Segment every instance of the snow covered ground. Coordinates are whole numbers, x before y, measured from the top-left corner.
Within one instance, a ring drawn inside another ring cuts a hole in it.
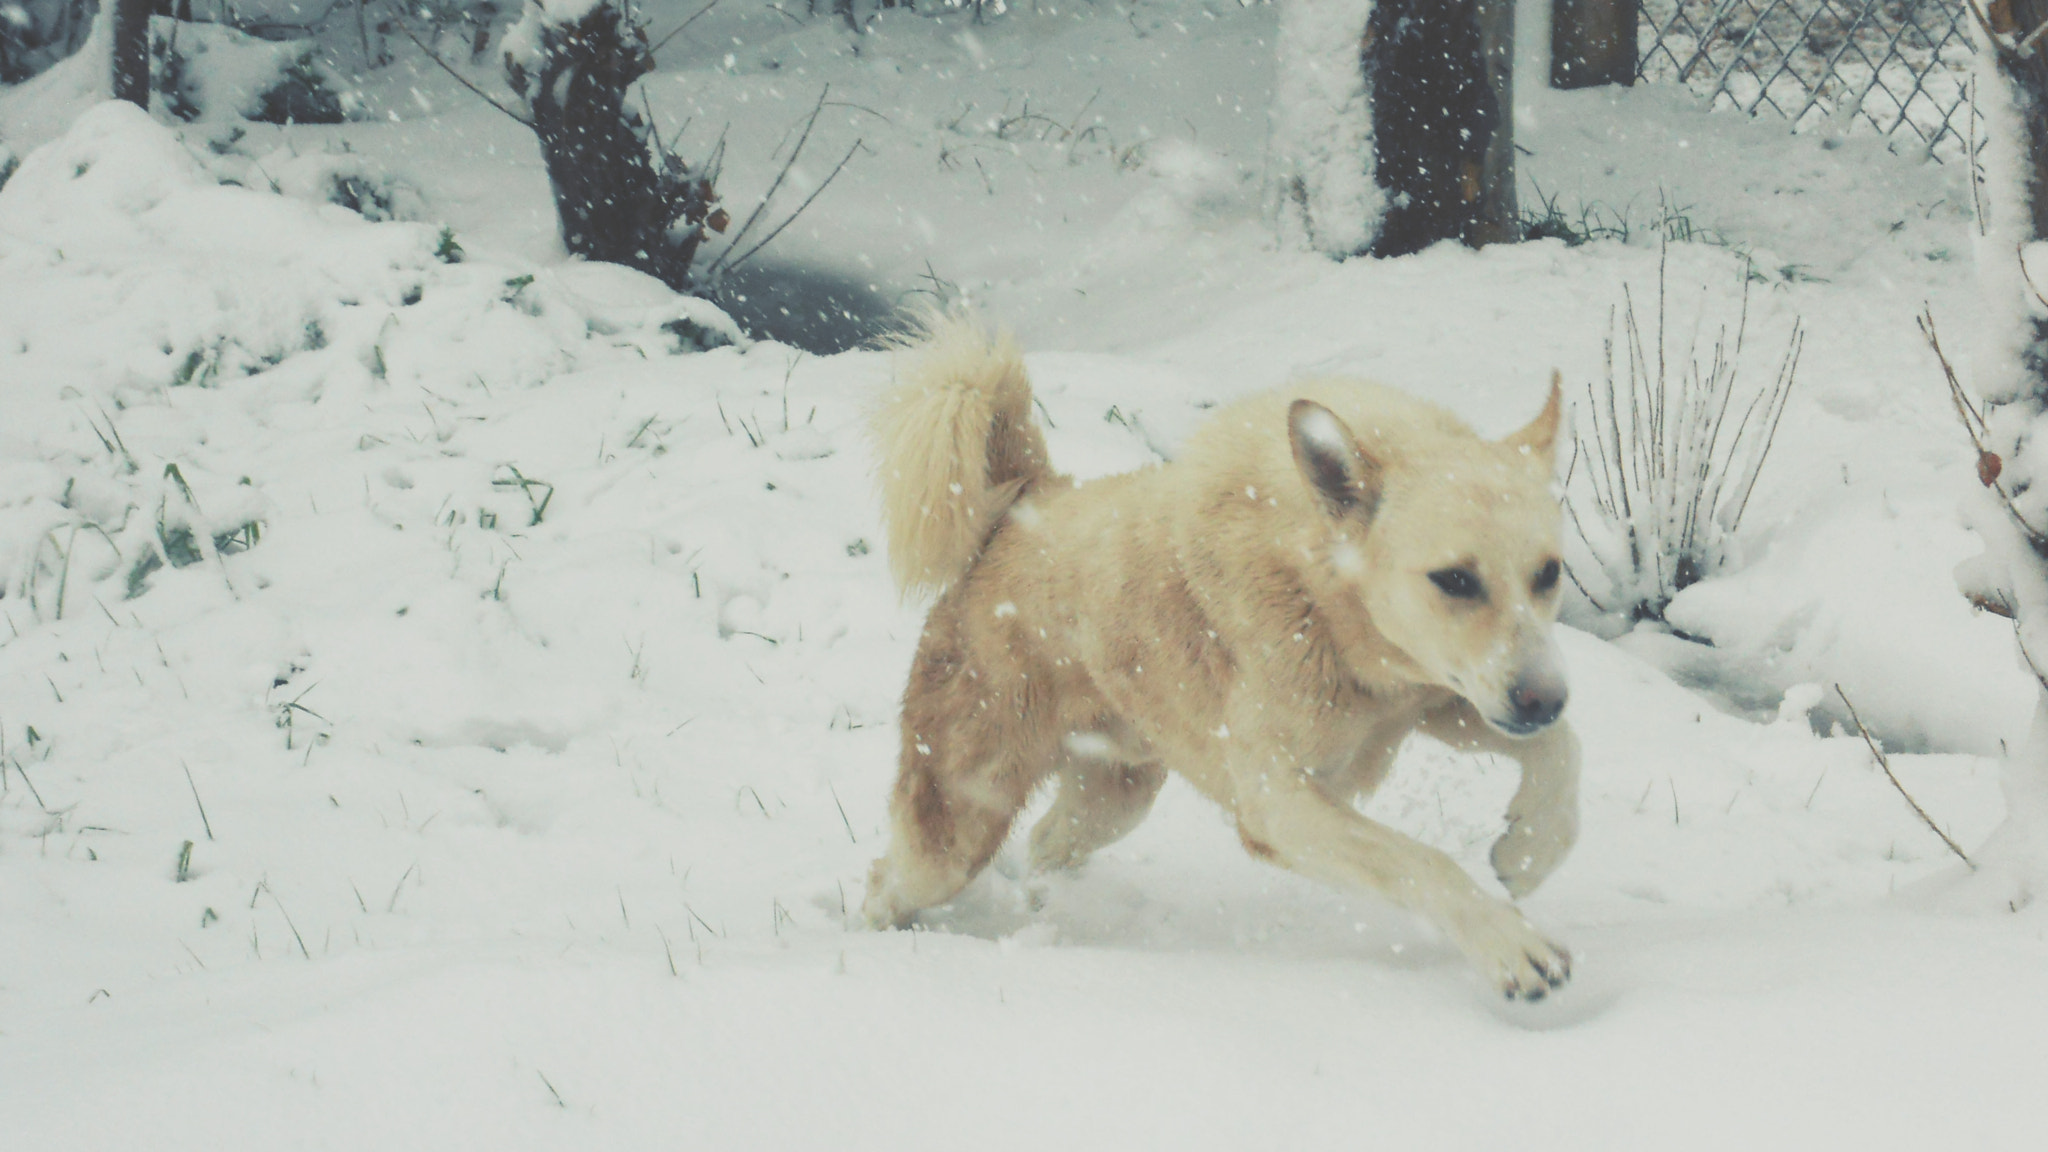
[[[1971,614],[1950,572],[1978,548],[1955,514],[1976,478],[1913,316],[1925,300],[1958,348],[1975,336],[1972,197],[1961,173],[1846,140],[1702,114],[1679,92],[1522,93],[1523,197],[1630,223],[1628,241],[1536,244],[1342,264],[1279,248],[1262,199],[1273,9],[1189,0],[939,17],[885,12],[870,35],[730,0],[667,48],[646,92],[659,118],[706,146],[730,123],[725,196],[739,213],[776,175],[776,144],[831,84],[827,113],[792,180],[802,194],[859,138],[858,159],[775,246],[770,271],[813,269],[797,290],[758,275],[735,286],[734,312],[833,347],[815,302],[834,298],[861,323],[944,282],[1023,334],[1056,461],[1087,476],[1158,460],[1220,399],[1310,372],[1361,373],[1438,399],[1494,434],[1527,420],[1554,365],[1576,392],[1598,377],[1612,307],[1653,299],[1663,258],[1674,334],[1732,322],[1751,266],[1747,375],[1767,377],[1797,316],[1809,330],[1797,386],[1729,567],[1672,605],[1689,635],[1565,633],[1586,760],[1582,845],[1527,909],[1578,958],[1567,993],[1529,1009],[1498,1004],[1447,945],[1397,911],[1254,863],[1216,812],[1175,782],[1146,826],[1072,876],[1028,877],[1015,850],[915,933],[849,928],[893,773],[894,702],[922,616],[888,585],[859,414],[890,362],[874,351],[811,356],[772,340],[684,352],[722,318],[628,272],[563,263],[531,138],[410,52],[365,83],[375,119],[326,128],[161,127],[118,105],[89,111],[0,188],[0,1091],[9,1147],[1322,1148],[2034,1147],[2048,1110],[2032,1086],[2048,1069],[2048,919],[1968,908],[1947,894],[1959,870],[1830,705],[1839,683],[1890,748],[1899,780],[1967,851],[2003,818],[1996,755],[2025,734],[2035,696],[2003,620]],[[1483,872],[1512,769],[1415,746],[1371,810]],[[319,196],[339,169],[402,185],[417,221],[369,223]],[[26,153],[33,125],[0,93],[0,134]],[[651,4],[657,33],[697,7]]]

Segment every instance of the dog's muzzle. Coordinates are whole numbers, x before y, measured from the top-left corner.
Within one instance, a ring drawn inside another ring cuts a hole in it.
[[[1563,712],[1568,696],[1568,690],[1561,668],[1553,657],[1537,667],[1525,670],[1508,689],[1506,701],[1510,710],[1508,716],[1491,719],[1495,726],[1509,735],[1520,736],[1532,735],[1556,721]]]

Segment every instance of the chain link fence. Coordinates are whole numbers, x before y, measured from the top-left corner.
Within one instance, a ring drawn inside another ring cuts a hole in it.
[[[1910,145],[1945,161],[1961,158],[1977,138],[1970,92],[1973,50],[1965,0],[1640,0],[1639,73],[1644,80],[1681,83],[1718,107],[1783,116],[1796,132],[1831,123],[1840,131],[1876,132],[1892,139],[1895,150]]]

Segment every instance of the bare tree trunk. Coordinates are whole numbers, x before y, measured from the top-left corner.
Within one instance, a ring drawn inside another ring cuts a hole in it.
[[[2048,25],[2048,0],[1993,0],[1988,9],[1989,22],[1999,41],[1993,45],[1999,74],[2007,81],[2020,128],[2016,144],[2022,153],[2017,159],[2025,202],[2023,234],[2012,239],[2022,242],[2048,240],[2048,49],[2048,43],[2036,42],[2024,54],[2015,47]],[[2022,363],[2028,377],[2031,396],[2037,406],[2048,407],[2048,319],[2034,317]]]
[[[2032,239],[2048,239],[2048,51],[2043,50],[2048,44],[2036,43],[2028,54],[2000,53],[2000,68],[2014,87],[2024,126],[2026,186]],[[2048,24],[2048,0],[2005,0],[1990,7],[1993,24],[2006,23],[1998,31],[2024,39]]]
[[[127,101],[147,110],[150,98],[149,22],[152,0],[107,0],[112,9],[112,60],[111,64],[112,92],[114,98]]]
[[[541,25],[533,60],[506,59],[508,83],[526,100],[554,194],[564,246],[573,254],[642,270],[680,291],[690,287],[690,267],[707,225],[722,231],[724,214],[715,212],[716,196],[710,176],[692,170],[664,149],[650,147],[653,127],[626,106],[631,87],[654,63],[643,28],[609,2],[597,4],[574,23]]]
[[[1361,48],[1374,125],[1375,178],[1387,195],[1387,211],[1371,252],[1378,257],[1411,253],[1448,238],[1475,246],[1518,238],[1512,133],[1513,0],[1380,0],[1374,7]]]
[[[1632,85],[1638,68],[1637,30],[1639,17],[1639,0],[1553,0],[1551,42],[1552,49],[1550,86],[1560,89],[1574,89],[1611,84]]]

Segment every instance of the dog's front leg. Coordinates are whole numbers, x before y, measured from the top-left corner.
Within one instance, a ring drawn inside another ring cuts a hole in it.
[[[1237,809],[1240,836],[1251,853],[1310,877],[1343,887],[1370,889],[1432,920],[1507,997],[1537,1000],[1569,979],[1569,954],[1538,932],[1511,904],[1488,895],[1447,855],[1332,802],[1301,774],[1276,769],[1265,773],[1233,774],[1246,785],[1239,789]]]
[[[1460,750],[1499,753],[1515,758],[1521,766],[1521,782],[1507,810],[1507,828],[1489,852],[1497,877],[1517,900],[1535,890],[1564,859],[1576,841],[1578,829],[1577,790],[1581,755],[1579,743],[1568,722],[1561,720],[1528,737],[1509,737],[1488,726],[1466,700],[1458,699],[1428,714],[1418,729]]]

